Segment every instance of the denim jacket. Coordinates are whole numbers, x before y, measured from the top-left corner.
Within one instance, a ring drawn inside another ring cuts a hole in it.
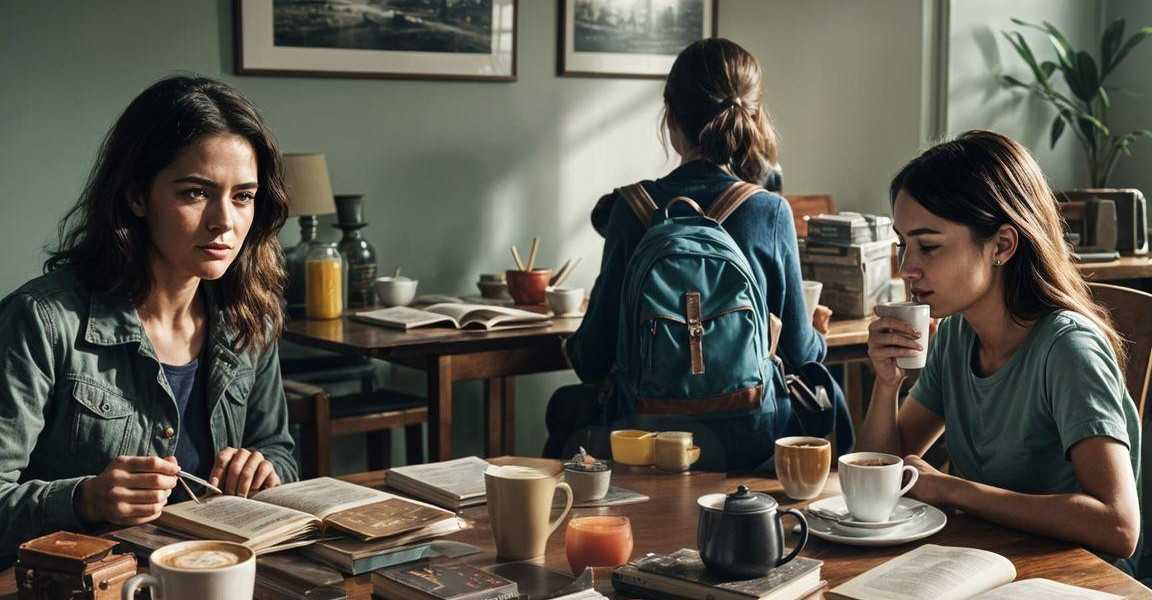
[[[0,301],[0,511],[0,564],[11,560],[19,543],[57,529],[80,530],[85,528],[74,509],[73,497],[81,480],[100,473],[116,455],[173,455],[181,427],[179,409],[134,306],[128,300],[108,294],[87,292],[71,269],[65,268],[32,280]],[[270,460],[283,482],[298,479],[275,343],[261,352],[236,353],[209,286],[205,295],[209,317],[209,337],[202,352],[207,362],[207,399],[212,441],[215,453],[227,446],[257,449]]]

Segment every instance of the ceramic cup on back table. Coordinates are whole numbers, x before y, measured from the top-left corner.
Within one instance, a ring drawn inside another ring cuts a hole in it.
[[[918,471],[910,465],[905,465],[900,457],[890,454],[874,452],[858,452],[840,456],[838,463],[839,482],[844,495],[845,502],[852,516],[860,521],[879,522],[888,520],[901,497],[914,486],[918,478]],[[910,473],[911,477],[905,485],[901,486],[904,472]]]
[[[777,439],[775,443],[775,453],[774,460],[777,476],[789,498],[801,500],[815,498],[822,492],[829,474],[831,462],[831,445],[828,440],[816,437],[795,436]]]
[[[662,470],[672,472],[681,472],[685,471],[700,458],[700,448],[693,445],[693,434],[689,432],[679,432],[671,431],[658,433],[655,438],[653,448],[653,465]]]

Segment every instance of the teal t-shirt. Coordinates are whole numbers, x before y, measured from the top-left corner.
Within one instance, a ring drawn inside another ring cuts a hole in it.
[[[1057,311],[1037,320],[1027,339],[1002,368],[986,378],[977,376],[972,367],[977,346],[976,334],[960,315],[945,318],[931,342],[926,364],[910,395],[945,421],[945,440],[955,474],[970,480],[1023,493],[1065,493],[1081,491],[1067,452],[1080,440],[1101,435],[1113,438],[1128,446],[1134,474],[1139,478],[1140,454],[1140,426],[1136,407],[1126,389],[1125,380],[1112,354],[1107,338],[1089,318],[1071,311]]]

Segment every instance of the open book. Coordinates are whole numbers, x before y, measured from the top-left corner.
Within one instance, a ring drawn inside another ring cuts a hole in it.
[[[452,510],[485,503],[486,499],[484,473],[491,463],[474,456],[470,456],[441,462],[395,467],[388,471],[386,483],[389,488]]]
[[[439,303],[419,309],[405,306],[400,306],[353,313],[352,319],[393,328],[406,330],[412,328],[436,325],[452,326],[458,329],[467,328],[490,330],[545,326],[550,324],[548,315],[509,307],[459,303]]]
[[[447,520],[459,521],[453,513],[425,503],[332,478],[318,478],[284,485],[265,490],[250,498],[231,496],[211,496],[198,503],[190,501],[165,507],[156,525],[197,538],[226,540],[244,543],[258,552],[306,544],[311,534],[323,529],[337,529],[363,540],[373,540],[435,528],[442,534],[455,532],[459,527],[446,527],[440,523]]]
[[[937,600],[1121,600],[1118,596],[1038,578],[1015,581],[1016,571],[1011,561],[996,553],[977,549],[926,544],[869,570],[828,592],[828,598],[855,600],[912,600],[926,598]]]

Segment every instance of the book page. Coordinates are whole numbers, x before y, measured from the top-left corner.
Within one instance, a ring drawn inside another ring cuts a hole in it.
[[[1121,596],[1065,584],[1045,579],[1035,578],[1014,582],[977,596],[972,600],[1118,600],[1122,600]]]
[[[314,516],[303,512],[236,496],[225,495],[207,497],[199,503],[189,501],[165,507],[157,523],[162,526],[171,527],[179,531],[187,531],[189,523],[226,533],[240,540],[266,539],[280,531],[289,531],[297,529],[317,520]]]
[[[453,316],[404,306],[397,306],[377,310],[358,312],[352,315],[352,319],[398,328],[405,329],[440,323],[449,323],[455,327],[459,327],[459,323]]]
[[[835,598],[850,598],[856,600],[916,600],[926,598],[937,600],[963,600],[1012,581],[1017,573],[1011,561],[995,553],[977,549],[927,544],[880,565],[831,590],[830,595]]]
[[[548,319],[547,315],[530,311],[508,307],[489,305],[449,303],[442,303],[425,307],[427,311],[450,316],[463,324],[465,320],[486,323],[493,323],[510,320],[518,320],[531,321]]]
[[[253,496],[254,500],[297,510],[322,519],[334,513],[394,498],[392,494],[329,477],[322,477],[269,488]]]

